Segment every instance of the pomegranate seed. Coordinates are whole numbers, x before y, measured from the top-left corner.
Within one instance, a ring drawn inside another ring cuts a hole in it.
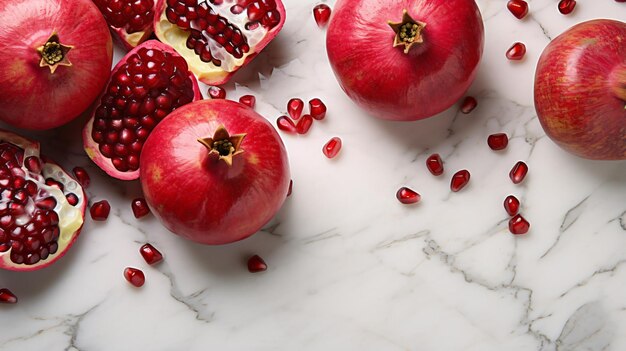
[[[134,215],[136,218],[140,218],[150,213],[150,210],[145,199],[143,198],[137,198],[132,200],[131,205],[132,211]]]
[[[528,171],[528,166],[522,161],[518,161],[511,170],[509,174],[510,179],[511,179],[514,184],[518,184],[522,182],[526,176]]]
[[[254,108],[255,106],[256,99],[255,98],[253,95],[244,95],[239,98],[239,102],[251,108]]]
[[[73,169],[73,173],[76,179],[81,185],[83,188],[87,188],[90,184],[90,178],[88,174],[84,168],[80,167],[76,167]]]
[[[522,0],[511,0],[507,2],[507,7],[509,10],[516,18],[521,19],[525,17],[527,15],[528,11],[528,5],[526,1]]]
[[[526,48],[524,44],[520,42],[516,42],[508,49],[506,53],[506,57],[510,60],[522,60],[526,53]]]
[[[126,267],[124,270],[124,276],[126,280],[136,287],[140,287],[144,285],[145,281],[145,277],[144,273],[140,270],[136,268],[130,267]]]
[[[509,231],[513,234],[518,235],[527,233],[530,227],[530,223],[524,218],[521,215],[517,214],[509,220]]]
[[[419,202],[421,199],[421,195],[411,189],[406,187],[402,187],[397,191],[396,196],[399,201],[403,204],[413,204]]]
[[[519,210],[520,203],[518,199],[514,196],[510,195],[505,198],[504,203],[504,207],[507,213],[511,216],[518,214]]]
[[[0,303],[11,304],[16,304],[18,301],[17,297],[8,289],[7,288],[3,288],[1,289],[0,290]]]
[[[310,115],[306,114],[302,118],[298,123],[296,127],[297,133],[300,134],[306,134],[312,125],[313,123],[313,119]]]
[[[320,4],[316,6],[315,6],[313,10],[313,12],[314,18],[319,28],[323,28],[328,22],[331,14],[331,10],[329,6],[325,4]]]
[[[493,150],[502,150],[506,148],[508,144],[508,136],[504,133],[495,133],[497,134],[492,134],[488,136],[487,142],[489,147]]]
[[[467,96],[463,101],[461,107],[461,112],[465,114],[468,114],[476,108],[477,104],[477,100],[473,97],[471,96]]]
[[[439,154],[435,153],[428,157],[426,161],[426,165],[428,169],[433,175],[438,176],[442,174],[443,174],[444,170],[443,162]]]
[[[289,186],[288,189],[287,197],[289,197],[292,193],[293,184],[293,180],[290,180]]]
[[[451,189],[453,192],[457,192],[464,188],[469,182],[470,178],[470,172],[464,169],[457,172],[453,175],[451,182]]]
[[[297,130],[293,120],[286,116],[282,116],[277,119],[277,125],[279,129],[285,132],[292,133],[296,133]]]
[[[24,164],[29,171],[33,173],[40,174],[41,172],[41,162],[39,158],[35,156],[29,156],[24,160]]]
[[[294,120],[298,120],[301,116],[302,110],[303,112],[304,103],[301,99],[297,98],[293,98],[289,100],[287,107],[289,116]]]
[[[90,213],[93,220],[98,221],[104,221],[108,218],[110,211],[110,206],[107,200],[103,200],[93,204],[90,209]]]
[[[342,145],[342,141],[341,139],[337,137],[333,137],[324,145],[323,150],[324,155],[328,158],[331,159],[337,156],[337,155],[341,149]]]
[[[263,259],[259,256],[258,255],[254,255],[249,258],[247,264],[248,270],[250,273],[254,273],[261,272],[267,270],[267,265]]]
[[[208,92],[209,96],[213,99],[225,99],[226,97],[226,91],[222,88],[218,86],[210,86],[208,90]]]
[[[325,117],[327,110],[326,105],[318,98],[314,98],[309,101],[309,107],[310,113],[313,118],[317,120],[323,120]]]
[[[571,13],[574,9],[576,5],[576,1],[574,0],[561,0],[558,5],[558,8],[561,14],[566,15]]]
[[[157,263],[163,260],[163,256],[160,251],[155,248],[155,247],[148,243],[149,244],[144,244],[140,249],[140,253],[146,262],[150,265],[156,264]]]
[[[78,204],[79,200],[76,194],[72,193],[68,193],[66,196],[67,201],[73,206],[75,206]]]

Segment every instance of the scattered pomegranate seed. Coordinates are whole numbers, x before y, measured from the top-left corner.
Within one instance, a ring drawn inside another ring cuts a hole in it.
[[[287,106],[288,110],[288,113],[293,120],[298,120],[301,116],[304,107],[304,103],[301,99],[297,98],[294,98],[290,99]]]
[[[526,176],[528,171],[528,166],[522,161],[518,161],[511,170],[509,174],[510,179],[511,179],[514,184],[518,184],[522,182]]]
[[[566,15],[570,14],[574,9],[576,5],[576,1],[574,0],[561,0],[558,5],[558,8],[561,14]]]
[[[90,213],[93,220],[98,221],[104,221],[108,218],[110,211],[110,206],[107,200],[103,200],[93,204],[90,209]]]
[[[426,161],[426,165],[428,169],[433,175],[438,176],[442,174],[443,174],[444,170],[443,162],[439,154],[435,153],[428,157]]]
[[[226,91],[222,88],[218,86],[210,86],[208,90],[208,92],[209,96],[213,99],[225,99],[226,97]]]
[[[76,179],[81,185],[83,188],[87,188],[90,184],[90,178],[88,174],[84,168],[80,167],[76,167],[73,169],[73,173]]]
[[[464,188],[469,182],[470,178],[470,172],[464,169],[459,171],[454,174],[451,180],[451,186],[450,184],[451,189],[453,192],[457,192]]]
[[[487,142],[489,147],[493,150],[502,150],[506,148],[508,144],[508,136],[504,133],[495,133],[497,134],[492,134],[488,136]]]
[[[399,201],[403,204],[413,204],[419,202],[421,199],[421,195],[411,189],[406,187],[402,187],[397,191],[396,196]]]
[[[6,288],[2,288],[1,290],[0,288],[0,303],[11,304],[16,304],[18,301],[17,297],[10,290]]]
[[[259,256],[258,255],[254,255],[248,259],[247,265],[249,273],[254,273],[261,272],[267,270],[267,265],[263,259]]]
[[[341,139],[337,137],[333,137],[325,144],[323,148],[323,152],[326,157],[331,159],[337,156],[337,155],[341,149],[342,145],[342,141]]]
[[[255,106],[256,98],[252,95],[244,95],[239,98],[239,102],[250,107],[250,108],[254,108]]]
[[[309,101],[309,107],[310,113],[313,118],[317,120],[323,120],[325,117],[327,110],[327,108],[325,104],[318,98],[314,98]]]
[[[297,123],[296,130],[298,134],[306,134],[312,125],[313,123],[313,119],[310,115],[306,114],[307,115],[302,116],[301,120]]]
[[[506,53],[506,57],[510,60],[520,60],[524,57],[526,52],[526,48],[524,44],[520,42],[516,42],[508,49]]]
[[[136,218],[140,218],[150,213],[150,210],[145,199],[143,198],[137,198],[132,200],[131,205],[132,211],[134,215]]]
[[[141,255],[148,264],[151,265],[155,264],[163,260],[163,256],[159,250],[158,250],[150,244],[148,243],[149,244],[144,244],[140,249],[140,253]]]
[[[465,114],[468,114],[476,108],[477,104],[477,100],[473,97],[471,96],[467,96],[463,101],[461,107],[461,112]]]
[[[140,287],[144,285],[145,281],[145,277],[144,273],[140,270],[136,268],[130,267],[126,267],[124,270],[124,276],[126,280],[136,287]]]
[[[325,4],[320,4],[316,6],[315,6],[313,10],[313,14],[316,22],[319,28],[323,28],[328,22],[331,14],[331,10],[329,6]]]
[[[289,197],[292,193],[293,184],[293,180],[290,180],[289,186],[288,189],[287,197]]]
[[[75,206],[78,204],[79,200],[77,195],[73,193],[68,193],[66,196],[67,201],[73,206]]]
[[[521,215],[517,214],[509,220],[509,229],[512,234],[518,235],[527,233],[530,227],[530,223],[524,218]]]
[[[514,196],[510,195],[505,198],[504,203],[504,207],[507,213],[511,216],[518,214],[519,210],[520,204],[519,200]]]
[[[521,19],[525,17],[527,15],[528,11],[528,5],[526,1],[522,0],[511,0],[507,2],[507,7],[509,10],[516,18]]]
[[[293,120],[286,116],[282,116],[277,119],[277,125],[279,129],[285,132],[292,133],[296,133],[297,131],[296,127],[293,121]]]

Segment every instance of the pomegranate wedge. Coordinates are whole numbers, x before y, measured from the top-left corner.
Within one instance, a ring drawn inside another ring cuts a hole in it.
[[[113,177],[124,180],[130,180],[139,178],[139,157],[146,139],[157,124],[172,111],[201,97],[197,82],[192,73],[188,71],[187,62],[167,46],[153,39],[142,44],[128,53],[113,70],[110,80],[83,132],[84,147],[88,155],[100,168]]]
[[[170,45],[188,61],[191,70],[201,82],[211,85],[219,85],[227,82],[236,71],[255,57],[281,30],[285,21],[285,8],[280,0],[158,0],[154,26],[156,35],[159,40]]]
[[[86,196],[80,184],[54,162],[40,155],[40,144],[7,131],[0,130],[0,268],[18,271],[32,271],[48,266],[64,255],[78,237],[83,224],[86,205]]]

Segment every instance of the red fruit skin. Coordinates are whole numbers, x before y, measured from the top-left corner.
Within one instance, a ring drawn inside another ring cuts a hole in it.
[[[202,100],[183,106],[175,111],[158,124],[145,144],[140,161],[141,182],[144,195],[153,213],[167,229],[181,236],[200,243],[212,245],[226,244],[247,238],[261,229],[276,213],[282,205],[287,195],[290,181],[290,174],[286,150],[279,135],[267,120],[246,106],[229,100]],[[196,140],[211,136],[221,124],[231,134],[247,133],[241,145],[244,152],[234,156],[231,167],[222,161],[208,157],[208,149]]]
[[[185,49],[184,52],[179,52],[188,62],[191,69],[197,77],[199,81],[208,85],[222,85],[228,82],[230,79],[240,68],[245,66],[259,54],[278,34],[284,25],[286,18],[286,12],[283,4],[281,0],[274,0],[276,8],[280,15],[280,20],[278,24],[269,30],[266,36],[255,46],[251,50],[251,54],[245,57],[244,61],[232,71],[207,72],[201,68],[203,64],[196,68],[196,64],[189,59],[192,57],[197,57],[193,50]],[[167,0],[158,0],[156,7],[154,25],[154,31],[157,38],[164,43],[169,44],[166,36],[161,27],[160,22],[166,23],[167,19],[165,15],[165,11],[167,4]]]
[[[0,58],[0,120],[19,128],[34,130],[42,130],[54,128],[67,123],[89,108],[91,104],[101,92],[109,76],[112,59],[112,41],[107,25],[96,6],[90,0],[16,0],[0,2],[0,50],[4,53]],[[52,75],[48,67],[38,67],[41,58],[36,49],[44,44],[53,33],[57,32],[61,44],[74,46],[67,55],[73,66],[59,66]]]
[[[120,180],[133,180],[139,178],[139,171],[121,172],[114,167],[110,158],[105,157],[100,153],[98,145],[92,138],[92,132],[95,115],[95,105],[91,112],[91,117],[86,124],[83,130],[83,146],[88,156],[103,170],[109,175]],[[176,54],[176,52],[168,46],[155,40],[150,40],[135,48],[126,54],[125,57],[129,57],[144,47],[156,49],[166,52]],[[194,100],[198,100],[202,99],[202,94],[199,89],[197,81],[193,74],[190,72],[189,76],[192,82],[194,93]],[[113,69],[112,72],[116,72],[119,68],[125,64],[124,57]],[[96,99],[99,101],[104,92]],[[106,84],[108,86],[111,78]]]
[[[463,96],[476,76],[483,49],[484,33],[482,18],[478,8],[473,0],[394,0],[339,0],[334,7],[327,33],[327,52],[333,70],[342,88],[355,103],[371,114],[382,119],[405,121],[423,119],[439,113],[450,107]],[[392,47],[395,35],[387,21],[400,22],[405,8],[415,21],[427,23],[423,32],[424,44],[414,44],[408,54],[403,53],[403,47]]]
[[[626,44],[626,23],[613,20],[602,19],[589,21],[574,26],[556,38],[546,47],[539,60],[535,76],[534,91],[535,108],[542,126],[547,135],[563,149],[573,154],[584,158],[598,160],[626,160]]]

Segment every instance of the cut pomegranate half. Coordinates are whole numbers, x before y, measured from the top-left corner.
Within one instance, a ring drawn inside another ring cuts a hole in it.
[[[184,59],[166,45],[150,39],[128,53],[114,68],[107,87],[98,102],[91,118],[87,123],[83,131],[83,141],[85,150],[89,156],[100,168],[113,177],[124,180],[130,180],[139,178],[139,156],[145,142],[152,130],[164,117],[177,108],[202,97],[197,84]]]
[[[39,143],[0,129],[0,268],[18,271],[30,271],[48,266],[64,255],[78,237],[83,224],[86,205],[86,196],[81,185],[58,165],[52,161],[40,155]]]
[[[155,15],[154,7],[155,5],[155,0],[93,0],[103,15],[115,38],[128,50],[130,50],[138,45],[148,39],[153,32],[153,22]]]
[[[211,85],[220,85],[228,81],[235,72],[255,57],[281,30],[285,21],[285,8],[280,0],[158,0],[154,26],[157,38],[163,42],[170,45],[187,60],[191,69],[201,82]]]

